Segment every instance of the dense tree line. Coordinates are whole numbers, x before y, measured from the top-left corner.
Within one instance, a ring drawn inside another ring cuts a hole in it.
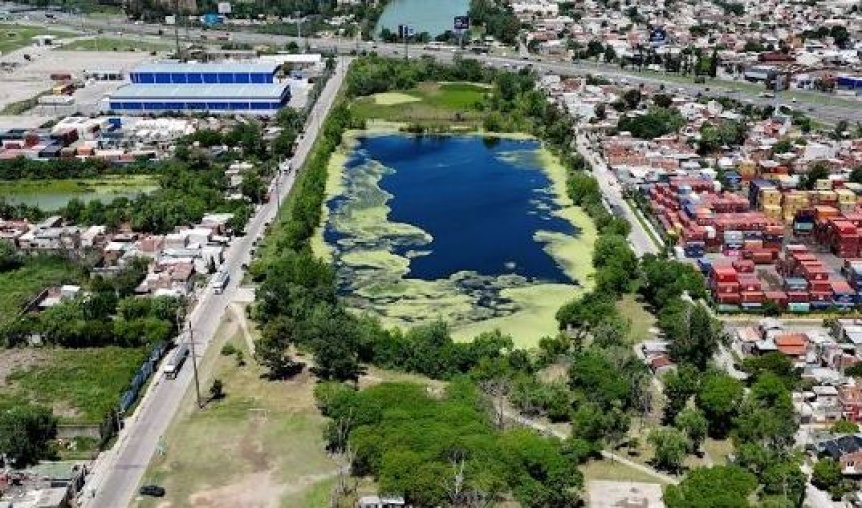
[[[494,37],[502,43],[511,45],[516,43],[521,28],[521,24],[511,7],[508,3],[495,0],[470,0],[469,14],[472,24],[484,27],[486,33]]]
[[[84,159],[68,159],[36,160],[19,157],[21,158],[0,161],[0,180],[12,180],[77,179],[94,178],[108,174],[144,174],[150,172],[150,164],[144,160],[122,165],[111,164],[104,160],[92,158]]]
[[[520,429],[500,431],[489,421],[483,400],[472,383],[461,381],[449,385],[441,397],[430,396],[422,385],[387,383],[358,392],[339,386],[321,385],[315,394],[324,414],[332,419],[327,433],[329,449],[343,451],[349,449],[354,456],[353,474],[375,477],[382,492],[403,492],[409,504],[422,507],[447,505],[463,506],[472,501],[491,506],[511,494],[523,507],[563,508],[576,505],[583,480],[577,468],[577,457],[559,440],[543,437],[531,431]]]
[[[616,128],[620,131],[628,131],[635,137],[645,139],[652,139],[669,134],[675,133],[685,125],[685,120],[677,110],[672,108],[652,107],[644,114],[621,115]]]
[[[167,341],[177,334],[177,312],[181,304],[179,300],[171,297],[139,298],[134,295],[134,289],[143,278],[146,268],[146,261],[136,263],[113,278],[107,279],[97,276],[90,281],[86,295],[64,300],[38,314],[27,314],[7,322],[0,332],[5,347],[13,347],[26,343],[29,337],[38,336],[47,344],[73,348],[115,345],[125,347],[139,347],[144,345]]]

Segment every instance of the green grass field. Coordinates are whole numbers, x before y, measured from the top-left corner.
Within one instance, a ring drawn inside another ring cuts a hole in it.
[[[32,38],[38,35],[51,35],[57,37],[67,37],[73,35],[72,32],[51,29],[35,26],[20,25],[9,23],[0,23],[0,54],[4,54],[33,44]]]
[[[76,268],[69,262],[56,257],[29,257],[22,267],[0,274],[0,285],[3,289],[0,293],[0,325],[13,318],[21,311],[23,306],[47,287],[76,281],[78,276]]]
[[[100,423],[105,415],[115,404],[145,357],[145,350],[141,348],[131,349],[115,347],[86,349],[51,349],[37,350],[40,358],[23,367],[11,366],[11,371],[6,377],[6,384],[0,388],[0,396],[26,399],[51,407],[63,422],[88,423]]]
[[[487,88],[481,85],[469,83],[423,83],[413,89],[393,92],[358,99],[351,106],[354,112],[365,119],[377,119],[398,122],[450,122],[457,120],[466,123],[474,123],[481,120],[481,114],[474,106],[481,102],[487,92]],[[386,100],[400,95],[404,100]]]
[[[585,481],[595,480],[626,481],[653,483],[662,483],[661,480],[655,477],[621,463],[604,459],[602,460],[592,460],[580,466],[579,469],[583,473]]]
[[[97,38],[93,39],[83,39],[74,41],[62,47],[64,50],[87,51],[143,51],[147,52],[154,51],[167,51],[171,49],[172,45],[162,43],[136,40],[111,38]]]
[[[626,319],[630,320],[629,341],[632,344],[646,340],[650,340],[652,336],[648,330],[655,325],[655,317],[647,311],[642,302],[641,303],[635,295],[625,295],[621,300],[617,301],[616,306],[622,317]]]

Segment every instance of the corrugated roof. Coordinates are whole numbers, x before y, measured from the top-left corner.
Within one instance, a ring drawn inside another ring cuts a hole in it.
[[[167,72],[174,73],[198,73],[202,72],[211,73],[273,73],[278,69],[279,64],[275,62],[259,62],[253,63],[217,63],[213,64],[207,63],[178,63],[166,62],[143,64],[134,68],[131,72],[136,73],[163,73]]]
[[[129,84],[118,89],[110,95],[110,100],[149,99],[206,99],[216,101],[222,99],[281,99],[289,85],[285,84],[149,84]]]

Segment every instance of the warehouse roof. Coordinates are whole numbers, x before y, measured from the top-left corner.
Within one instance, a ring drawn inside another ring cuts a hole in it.
[[[118,89],[110,95],[111,100],[124,99],[210,99],[214,100],[225,99],[282,99],[289,84],[179,84],[167,85],[129,84]]]
[[[212,73],[275,73],[280,64],[273,62],[239,63],[218,63],[216,64],[198,63],[161,62],[157,63],[142,64],[134,68],[131,72],[138,73],[163,73],[167,72],[174,73],[197,73],[201,72]]]

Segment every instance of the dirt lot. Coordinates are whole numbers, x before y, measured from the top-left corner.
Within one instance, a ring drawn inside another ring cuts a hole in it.
[[[643,506],[651,508],[657,508],[665,506],[662,500],[662,490],[660,484],[619,481],[590,481],[587,486],[589,503],[590,508],[612,508],[622,506]]]
[[[226,397],[222,400],[209,403],[203,411],[194,410],[193,392],[188,393],[183,408],[171,424],[165,438],[166,454],[154,458],[144,479],[144,483],[155,483],[165,487],[168,495],[162,500],[142,499],[132,506],[171,508],[188,506],[214,508],[242,506],[265,508],[326,506],[337,466],[324,451],[322,433],[326,422],[316,408],[313,397],[314,377],[307,371],[288,381],[272,382],[261,378],[262,369],[255,364],[248,351],[248,339],[237,315],[233,311],[221,325],[217,341],[209,349],[201,365],[201,386],[207,391],[215,377],[224,381]],[[247,365],[238,366],[235,356],[221,356],[220,351],[226,341],[243,352]]]
[[[127,71],[141,63],[155,58],[144,52],[125,52],[65,51],[43,47],[28,47],[1,57],[4,62],[14,62],[19,65],[13,70],[5,72],[0,69],[0,111],[9,103],[27,99],[51,88],[53,84],[48,76],[55,72],[68,72],[77,77],[83,77],[85,71],[105,70],[110,71]],[[100,82],[76,91],[76,100],[87,112],[108,92],[114,90],[123,84],[122,82]],[[24,54],[31,55],[32,61],[25,60]]]
[[[36,365],[47,361],[50,358],[47,352],[30,348],[18,348],[14,349],[6,349],[0,350],[0,387],[6,386],[6,379],[13,371],[21,369],[23,370]]]

